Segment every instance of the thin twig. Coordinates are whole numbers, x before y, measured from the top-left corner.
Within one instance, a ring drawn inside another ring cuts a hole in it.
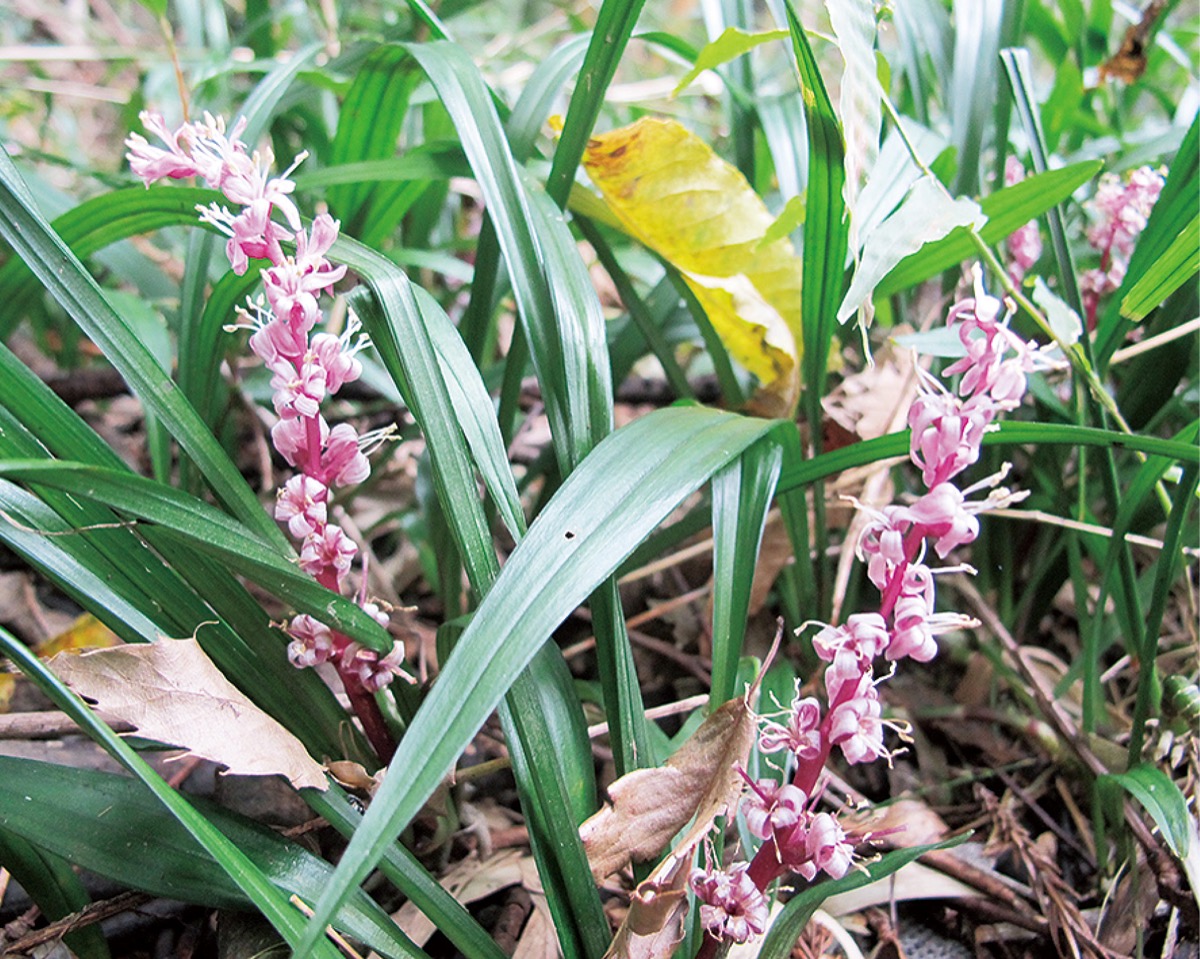
[[[57,940],[69,933],[111,917],[137,908],[153,900],[152,896],[139,892],[125,892],[105,900],[90,904],[81,910],[24,936],[5,947],[4,956],[14,956],[26,953],[41,945]]]

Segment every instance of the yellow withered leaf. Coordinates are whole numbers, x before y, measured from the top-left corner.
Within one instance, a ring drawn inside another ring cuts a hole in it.
[[[765,240],[774,218],[740,172],[716,155],[708,145],[675,121],[647,118],[590,139],[582,164],[625,230],[679,270],[732,357],[758,379],[762,387],[752,402],[756,412],[771,416],[790,416],[799,397],[801,265],[787,237]]]

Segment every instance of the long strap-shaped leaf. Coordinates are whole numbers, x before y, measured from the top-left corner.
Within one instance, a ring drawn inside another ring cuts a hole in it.
[[[4,629],[0,627],[0,649],[62,710],[67,714],[125,768],[144,783],[157,798],[220,865],[242,891],[300,954],[318,959],[337,959],[339,953],[324,937],[324,925],[310,937],[301,938],[303,918],[286,897],[242,851],[175,791],[119,736],[114,733],[89,710],[81,699],[63,685],[36,656]]]
[[[785,8],[802,87],[809,146],[804,235],[802,312],[804,409],[808,420],[814,453],[821,453],[821,408],[829,354],[845,284],[845,264],[849,240],[849,225],[843,192],[845,184],[845,151],[842,132],[805,32],[792,0],[786,0]],[[812,491],[817,575],[815,595],[826,613],[832,592],[825,587],[831,575],[826,547],[825,500],[823,487],[818,483]],[[805,571],[807,562],[797,568]]]
[[[983,445],[1072,445],[1136,451],[1150,455],[1166,456],[1184,463],[1200,463],[1200,450],[1195,445],[1162,438],[1065,424],[1009,421],[1000,423],[999,430],[984,435]],[[905,430],[878,438],[853,444],[808,460],[793,459],[785,463],[777,490],[781,493],[846,470],[891,458],[907,456],[911,434]]]
[[[27,193],[8,154],[0,149],[0,232],[77,324],[115,366],[148,410],[152,410],[194,461],[224,504],[246,525],[281,555],[288,555],[291,547],[194,409],[179,392],[123,319],[113,310],[92,277],[27,198]]]
[[[772,427],[771,423],[699,408],[673,408],[651,414],[606,438],[564,483],[514,551],[493,588],[484,599],[431,692],[416,715],[390,766],[396,774],[387,777],[343,858],[327,892],[316,907],[308,941],[313,942],[346,893],[367,875],[385,845],[412,819],[551,631],[610,574],[627,554],[692,491]]]
[[[70,858],[73,863],[95,873],[152,894],[226,909],[243,909],[253,904],[186,830],[138,781],[129,777],[18,758],[0,757],[0,823],[42,848]],[[215,804],[196,801],[196,812],[209,820],[262,870],[279,889],[309,901],[316,899],[333,868],[327,862],[262,825],[228,812]],[[427,959],[426,954],[411,942],[383,910],[360,889],[339,914],[337,926],[386,956]]]
[[[0,476],[55,487],[159,525],[223,560],[229,567],[259,583],[298,608],[375,649],[388,650],[393,643],[389,635],[356,604],[329,591],[217,509],[182,492],[149,479],[116,470],[65,461],[0,460]]]

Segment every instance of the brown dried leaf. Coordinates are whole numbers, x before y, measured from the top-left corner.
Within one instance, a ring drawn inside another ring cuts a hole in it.
[[[322,766],[310,757],[300,742],[278,722],[262,711],[224,677],[194,639],[164,639],[151,644],[125,646],[78,655],[60,654],[50,663],[56,674],[79,694],[97,702],[106,713],[134,724],[142,736],[187,749],[190,753],[227,766],[230,773],[246,775],[283,775],[297,788],[327,789]]]
[[[746,698],[734,698],[717,709],[661,768],[637,770],[622,777],[608,788],[611,803],[583,823],[580,831],[594,875],[600,880],[621,868],[632,859],[645,860],[655,855],[694,817],[696,822],[677,846],[677,852],[694,847],[741,792],[743,782],[734,767],[746,759],[757,727]]]
[[[639,885],[632,896],[628,913],[603,959],[670,959],[684,934],[684,921],[688,910],[685,882],[687,874],[686,861],[674,854],[649,877]]]
[[[887,345],[877,352],[874,364],[859,372],[846,377],[821,403],[825,414],[847,432],[862,440],[874,439],[894,431],[902,425],[906,411],[916,393],[917,381],[914,373],[911,353]]]

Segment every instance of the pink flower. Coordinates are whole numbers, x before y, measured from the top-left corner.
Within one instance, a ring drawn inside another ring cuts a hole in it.
[[[352,561],[357,552],[357,547],[338,526],[329,524],[307,536],[302,545],[299,564],[301,569],[310,575],[318,577],[327,570],[333,569],[339,582],[349,569]]]
[[[889,640],[886,622],[880,613],[860,613],[849,616],[846,624],[839,626],[825,626],[813,639],[814,650],[825,662],[832,662],[839,651],[846,650],[854,654],[863,663],[868,664],[887,647]]]
[[[293,618],[286,631],[293,638],[288,647],[289,660],[298,668],[308,667],[327,661],[332,654],[334,644],[333,635],[329,627],[306,614],[302,614]]]
[[[382,658],[374,651],[352,642],[347,645],[342,655],[340,665],[342,672],[354,674],[365,689],[372,693],[381,690],[391,683],[396,676],[409,676],[402,666],[404,655],[404,645],[397,641],[390,652]]]
[[[153,146],[143,137],[136,133],[131,133],[126,141],[131,169],[147,186],[163,177],[184,178],[197,175],[199,171],[195,163],[178,142],[180,135],[189,131],[189,126],[185,124],[175,131],[168,129],[162,116],[156,112],[144,111],[139,114],[145,128],[154,134],[166,144],[166,150]]]
[[[273,402],[276,412],[285,419],[299,417],[311,418],[317,415],[326,391],[325,372],[318,362],[312,362],[307,355],[298,367],[285,360],[276,364],[273,368],[275,374],[270,383],[274,391]]]
[[[355,485],[364,481],[370,473],[369,462],[360,447],[360,437],[351,425],[343,423],[336,425],[330,433],[321,458],[321,474],[328,482],[340,486]]]
[[[908,510],[913,521],[924,528],[926,535],[936,537],[935,550],[942,559],[956,547],[972,542],[978,536],[979,526],[976,516],[966,508],[963,494],[950,482],[942,482],[922,497]]]
[[[271,432],[272,442],[276,449],[291,466],[302,466],[307,463],[315,462],[320,455],[320,451],[310,450],[309,420],[297,418],[282,419],[273,426]],[[317,435],[323,445],[330,435],[330,429],[323,417],[317,416]]]
[[[267,259],[274,263],[284,260],[282,242],[293,238],[291,233],[271,220],[271,204],[265,199],[259,199],[244,208],[240,214],[233,216],[223,209],[211,208],[207,211],[205,218],[228,232],[230,237],[226,245],[226,254],[236,275],[243,275],[248,267],[249,259]]]
[[[833,816],[826,813],[819,813],[815,817],[808,831],[806,846],[813,865],[816,869],[823,870],[833,879],[841,879],[851,867],[853,856],[853,847],[846,841],[845,832]]]
[[[307,346],[306,338],[302,332],[277,319],[272,314],[270,321],[258,326],[250,337],[249,344],[252,351],[261,358],[266,366],[271,367],[280,362],[295,362],[303,355]]]
[[[867,689],[872,685],[870,668],[864,666],[855,655],[846,650],[839,650],[825,672],[825,683],[827,699],[832,707],[865,695]]]
[[[738,943],[744,943],[764,932],[769,918],[769,908],[766,898],[747,874],[749,863],[735,864],[728,872],[694,869],[689,879],[689,885],[701,904],[700,913],[701,924],[714,937]]]
[[[361,332],[361,325],[352,313],[347,327],[339,337],[329,333],[321,333],[313,336],[310,349],[312,353],[326,370],[326,387],[329,394],[335,394],[344,383],[358,379],[362,372],[362,366],[355,355],[368,345],[368,340]]]
[[[313,477],[303,474],[297,474],[289,479],[283,488],[279,491],[275,511],[276,520],[287,523],[290,534],[299,539],[305,538],[325,525],[327,521],[327,510],[328,488]]]
[[[897,600],[893,613],[895,628],[892,647],[888,651],[888,659],[898,660],[907,656],[919,662],[929,662],[938,652],[931,621],[932,609],[922,596],[903,596]]]
[[[891,571],[907,561],[904,548],[905,537],[913,522],[908,510],[901,506],[889,506],[879,511],[859,505],[873,518],[863,528],[856,546],[856,554],[859,560],[867,563],[869,578],[878,589],[884,590],[891,576]]]
[[[787,725],[771,721],[765,723],[760,735],[759,746],[764,753],[773,753],[786,749],[792,751],[801,759],[811,759],[819,755],[821,747],[820,724],[820,705],[814,697],[801,698],[798,694],[791,704]]]
[[[743,806],[747,827],[753,836],[765,840],[780,832],[794,827],[804,814],[807,797],[802,790],[791,784],[778,784],[768,779],[762,779],[752,785],[746,801]]]
[[[830,741],[841,748],[847,761],[852,764],[874,760],[885,753],[883,742],[882,709],[875,686],[868,683],[860,685],[859,694],[837,706],[830,715]]]

